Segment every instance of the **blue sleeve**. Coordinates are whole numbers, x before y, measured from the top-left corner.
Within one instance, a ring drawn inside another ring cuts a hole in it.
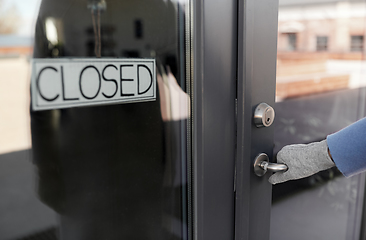
[[[351,125],[331,135],[327,136],[327,141],[328,147],[337,168],[341,171],[344,176],[349,177],[356,174],[366,171],[366,118],[364,118]]]

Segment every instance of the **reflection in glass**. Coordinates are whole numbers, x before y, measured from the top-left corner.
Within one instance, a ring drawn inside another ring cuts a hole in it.
[[[366,116],[365,108],[366,92],[366,63],[364,59],[363,40],[366,27],[366,2],[362,1],[343,2],[335,1],[318,1],[314,3],[307,1],[290,1],[280,0],[279,14],[276,100],[275,143],[274,154],[287,144],[307,143],[323,140],[326,136],[343,128],[361,118]],[[346,179],[334,168],[317,174],[308,178],[277,185],[273,187],[273,199],[271,225],[271,239],[348,239],[359,239],[360,230],[365,177],[361,175]],[[291,34],[296,34],[297,40],[297,47],[295,52],[288,52],[291,47],[285,36]]]
[[[31,112],[32,147],[30,151],[30,132],[25,133],[27,141],[14,147],[9,136],[16,135],[17,131],[6,131],[6,138],[1,139],[0,149],[1,169],[5,170],[2,189],[4,202],[1,209],[1,215],[6,217],[6,224],[0,227],[1,237],[8,239],[17,239],[31,236],[70,240],[75,239],[188,239],[189,221],[188,217],[190,141],[189,123],[190,113],[190,79],[186,77],[186,66],[189,70],[189,58],[186,54],[186,44],[190,37],[186,30],[188,1],[145,0],[127,1],[97,0],[67,0],[63,1],[43,0],[40,6],[34,39],[34,57],[39,58],[112,58],[155,58],[157,63],[158,99],[152,102],[74,108]],[[16,85],[18,81],[0,82],[1,86],[9,85],[5,92],[19,87],[25,91],[15,96],[22,98],[21,118],[27,116],[29,103],[25,100],[29,93],[29,66],[28,58],[6,55],[9,48],[1,48],[1,58],[6,57],[6,62],[0,59],[2,74],[23,74],[21,78],[22,85]],[[22,184],[21,196],[28,199],[26,203],[13,192]],[[12,217],[8,216],[5,206],[11,202],[16,209],[11,210]],[[6,96],[3,102],[10,102],[10,94],[5,94],[0,86],[0,97]],[[23,48],[17,46],[19,51],[27,51],[29,57],[33,47]],[[28,219],[27,224],[19,224],[20,218]],[[28,215],[38,221],[29,221]],[[25,123],[24,129],[28,129],[29,123]],[[2,134],[3,120],[0,116]],[[36,199],[37,194],[43,203]]]
[[[39,5],[37,0],[20,1],[2,0],[0,4],[0,126],[0,188],[1,192],[0,199],[0,239],[20,239],[26,236],[43,237],[48,236],[53,239],[57,222],[54,212],[39,201],[36,195],[34,167],[32,161],[29,109],[29,95],[30,61],[32,55],[34,27],[35,19]]]

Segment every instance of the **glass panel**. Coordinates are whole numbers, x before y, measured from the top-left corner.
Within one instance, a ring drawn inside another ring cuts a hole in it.
[[[0,10],[6,21],[14,30],[7,32],[0,24],[0,71],[8,77],[0,78],[0,169],[2,197],[0,203],[0,225],[1,239],[18,239],[33,238],[78,240],[123,239],[188,239],[190,229],[189,208],[190,161],[191,157],[190,108],[191,104],[190,89],[190,8],[188,0],[137,0],[133,1],[101,0],[68,0],[18,1],[2,0],[0,4]],[[106,58],[156,59],[157,96],[156,101],[40,111],[29,111],[30,59],[35,58]],[[30,22],[35,24],[35,28],[24,24]],[[16,25],[18,19],[22,24]]]
[[[287,144],[307,143],[324,140],[326,136],[339,130],[365,116],[366,84],[366,64],[363,50],[359,46],[363,46],[364,33],[366,29],[366,1],[352,1],[346,2],[332,1],[280,0],[279,18],[276,100],[275,141],[274,155]],[[365,180],[364,174],[345,179],[335,167],[307,178],[273,186],[273,199],[271,223],[271,240],[314,239],[338,239],[342,240],[359,239]],[[285,39],[280,36],[289,32],[295,33],[297,37],[297,51],[292,52],[287,51]],[[361,50],[357,52],[352,51],[356,44]]]

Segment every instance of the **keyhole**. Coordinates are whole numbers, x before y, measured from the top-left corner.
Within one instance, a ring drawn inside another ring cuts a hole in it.
[[[271,122],[270,121],[270,118],[267,118],[267,123]]]

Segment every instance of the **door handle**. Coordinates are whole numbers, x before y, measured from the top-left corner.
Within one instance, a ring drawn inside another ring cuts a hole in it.
[[[269,160],[268,155],[264,153],[260,153],[255,159],[254,164],[254,171],[257,176],[263,176],[267,171],[274,172],[285,172],[288,170],[288,166],[286,164],[274,163],[270,163]]]

